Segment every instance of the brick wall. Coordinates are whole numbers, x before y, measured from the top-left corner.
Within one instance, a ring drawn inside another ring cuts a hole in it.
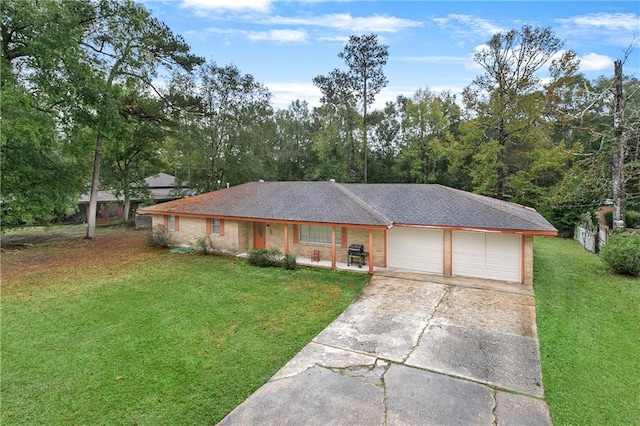
[[[247,224],[243,222],[232,221],[224,220],[224,235],[209,234],[214,250],[225,253],[232,254],[238,254],[246,252],[248,247],[247,234]],[[207,219],[203,218],[183,217],[178,218],[178,231],[173,231],[172,234],[174,240],[174,244],[180,246],[187,246],[194,245],[197,238],[207,236]],[[153,216],[153,226],[164,225],[164,216]]]
[[[528,285],[533,285],[533,236],[527,235],[523,236],[524,240],[524,269],[523,284]]]

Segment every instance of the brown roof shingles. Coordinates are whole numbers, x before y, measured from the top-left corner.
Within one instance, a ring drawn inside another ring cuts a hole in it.
[[[331,182],[252,182],[241,185],[141,209],[140,213],[161,214],[180,214],[318,223],[327,223],[390,227],[395,224],[504,230],[526,231],[534,233],[556,233],[555,228],[535,210],[511,203],[439,185],[417,184],[342,184]]]

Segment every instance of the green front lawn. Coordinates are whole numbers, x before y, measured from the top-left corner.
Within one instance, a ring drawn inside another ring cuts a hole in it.
[[[1,424],[214,424],[262,384],[350,304],[370,278],[366,275],[318,269],[300,269],[293,271],[254,268],[234,258],[175,254],[160,251],[135,258],[114,270],[70,265],[75,271],[57,269],[27,274],[24,279],[13,274],[7,290],[3,289],[1,309],[2,329]]]
[[[544,387],[554,424],[599,425],[621,425],[640,424],[640,280],[611,274],[598,257],[585,251],[576,243],[570,240],[546,238],[535,238],[535,275],[534,285]]]

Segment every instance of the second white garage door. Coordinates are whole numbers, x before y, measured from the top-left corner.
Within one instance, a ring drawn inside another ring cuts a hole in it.
[[[452,245],[452,275],[483,278],[511,282],[521,282],[521,235],[463,231],[454,231]]]
[[[389,266],[393,268],[405,269],[438,274],[443,274],[443,231],[436,229],[413,228],[407,227],[394,227],[389,230],[388,237],[388,246]]]

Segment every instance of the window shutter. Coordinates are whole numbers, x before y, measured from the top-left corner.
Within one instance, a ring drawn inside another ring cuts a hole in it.
[[[343,248],[347,248],[348,240],[347,228],[343,226],[342,231],[342,236],[341,247]]]
[[[224,219],[220,219],[219,222],[219,236],[224,236],[225,232],[224,225]]]
[[[179,216],[175,216],[175,230],[176,232],[179,231]]]
[[[165,229],[168,229],[168,225],[169,217],[165,215],[163,218],[163,225]]]
[[[206,235],[210,235],[211,233],[211,223],[212,219],[208,218],[205,221],[205,233]]]
[[[298,227],[298,225],[294,224],[293,227],[293,242],[294,244],[298,244],[299,240]]]

